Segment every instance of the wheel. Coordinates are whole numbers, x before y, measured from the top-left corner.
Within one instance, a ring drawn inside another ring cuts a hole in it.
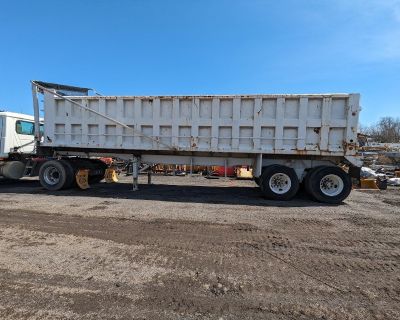
[[[93,175],[89,175],[89,184],[96,184],[100,182],[100,181],[104,179],[106,169],[108,168],[108,165],[102,161],[98,159],[90,159],[90,169],[98,174]]]
[[[260,186],[260,177],[254,177],[254,180],[257,185]]]
[[[102,161],[98,159],[97,159],[78,158],[80,159],[74,159],[74,166],[78,169],[89,169],[89,174],[88,181],[89,185],[98,183],[103,179],[104,179],[106,169],[108,168],[108,165]]]
[[[106,174],[101,174],[99,175],[89,176],[89,184],[96,184],[100,182],[100,181],[104,179],[104,175]]]
[[[326,167],[324,166],[316,166],[318,167],[311,168],[307,173],[303,180],[303,185],[306,192],[309,196],[315,200],[313,196],[312,195],[311,187],[310,180],[311,182],[311,177],[314,173],[320,169]]]
[[[279,165],[272,165],[265,168],[261,177],[261,183],[260,187],[263,194],[266,198],[276,200],[289,200],[293,198],[296,194],[299,188],[299,181],[295,171],[291,168],[285,166]]]
[[[75,183],[75,170],[70,162],[62,159],[63,160],[58,160],[61,162],[65,169],[67,174],[66,179],[66,181],[63,187],[63,189],[66,189],[72,187]]]
[[[39,171],[39,179],[42,186],[48,190],[55,191],[62,189],[69,186],[67,185],[71,183],[71,175],[73,180],[73,173],[72,176],[67,165],[66,166],[64,161],[52,160],[44,163],[41,167]]]
[[[317,201],[333,204],[337,204],[343,201],[350,194],[352,185],[350,176],[340,168],[335,166],[321,166],[313,169],[308,173],[305,179],[305,187],[308,194]]]

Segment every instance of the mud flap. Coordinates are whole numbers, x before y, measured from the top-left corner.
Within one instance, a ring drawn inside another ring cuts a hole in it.
[[[79,188],[84,190],[90,188],[88,181],[89,174],[89,170],[87,169],[80,169],[76,174],[75,179],[76,177],[76,182],[79,187]]]
[[[105,172],[105,179],[106,183],[111,183],[118,182],[117,174],[116,173],[115,169],[111,168],[107,168]]]

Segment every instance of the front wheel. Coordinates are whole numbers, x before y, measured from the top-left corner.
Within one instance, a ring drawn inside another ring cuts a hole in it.
[[[71,168],[63,161],[56,160],[52,160],[44,163],[41,167],[39,171],[39,179],[42,186],[48,190],[55,191],[65,188],[69,187],[72,183],[73,176],[73,172],[71,172]]]
[[[291,168],[285,166],[279,165],[272,165],[265,168],[262,175],[260,179],[260,187],[263,194],[266,198],[274,200],[289,200],[293,198],[296,194],[299,188],[299,181],[295,171]]]
[[[348,174],[338,167],[332,166],[323,166],[312,169],[305,178],[305,187],[308,194],[317,201],[333,204],[341,203],[343,200],[347,198],[351,191],[352,184],[351,183],[351,179]]]

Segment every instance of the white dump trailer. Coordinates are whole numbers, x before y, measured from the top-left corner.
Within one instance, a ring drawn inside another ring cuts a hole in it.
[[[39,153],[60,159],[42,163],[39,175],[42,185],[51,190],[65,188],[73,178],[73,174],[82,163],[87,163],[92,156],[115,156],[120,158],[135,159],[135,163],[233,166],[240,165],[252,166],[255,179],[265,197],[278,200],[289,200],[296,194],[301,182],[312,197],[319,201],[337,203],[346,198],[351,190],[350,175],[337,165],[343,164],[350,168],[360,166],[356,157],[358,119],[360,110],[358,94],[322,94],[236,95],[150,96],[88,96],[88,89],[33,81],[35,118],[39,123],[39,105],[36,93],[44,93],[44,134],[36,132]],[[94,175],[101,175],[97,169]]]

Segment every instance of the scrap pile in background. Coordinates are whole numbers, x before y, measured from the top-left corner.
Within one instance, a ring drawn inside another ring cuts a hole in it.
[[[358,135],[359,149],[359,153],[362,158],[364,165],[361,169],[361,187],[369,187],[382,189],[386,189],[387,186],[400,186],[400,143],[381,143],[373,141],[373,139],[366,135],[360,134]]]

